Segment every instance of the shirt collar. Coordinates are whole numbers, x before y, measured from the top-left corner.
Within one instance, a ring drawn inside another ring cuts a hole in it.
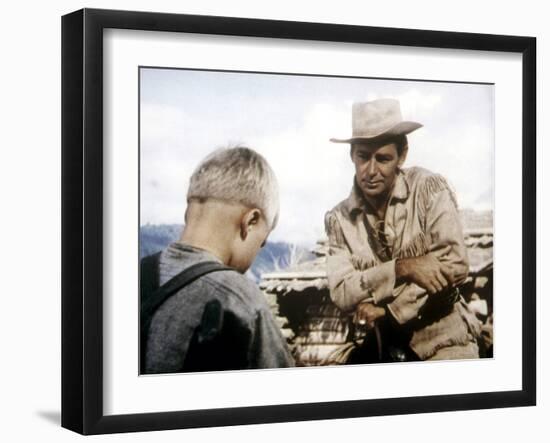
[[[367,205],[354,177],[352,189],[349,196],[346,201],[346,207],[350,215],[354,216],[366,210]],[[396,201],[403,201],[407,199],[409,195],[409,186],[404,172],[400,170],[397,176],[390,198],[390,204]]]

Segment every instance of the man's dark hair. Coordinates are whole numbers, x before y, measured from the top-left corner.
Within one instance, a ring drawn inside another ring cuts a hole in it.
[[[408,141],[407,137],[405,134],[395,137],[395,142],[397,146],[398,155],[401,156],[404,151],[408,146]]]

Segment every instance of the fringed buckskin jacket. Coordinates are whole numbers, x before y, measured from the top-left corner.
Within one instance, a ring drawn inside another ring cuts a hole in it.
[[[438,316],[422,319],[423,307],[430,297],[424,289],[413,283],[396,284],[395,263],[397,259],[419,256],[451,246],[451,250],[442,260],[451,265],[455,278],[455,284],[462,282],[468,276],[468,258],[454,194],[443,177],[421,168],[414,167],[402,170],[398,173],[387,209],[384,221],[379,221],[364,200],[355,182],[349,197],[326,214],[325,226],[329,241],[329,253],[327,259],[327,269],[331,298],[342,311],[353,311],[360,302],[367,301],[385,307],[398,323],[411,330],[410,348],[423,360],[430,359],[441,349],[456,346],[466,346],[475,342],[479,332],[479,322],[469,310],[462,297]]]

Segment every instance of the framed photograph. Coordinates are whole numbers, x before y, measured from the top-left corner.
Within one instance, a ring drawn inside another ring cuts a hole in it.
[[[536,42],[535,38],[218,17],[84,9],[62,17],[62,426],[83,434],[94,434],[536,405],[536,176]]]

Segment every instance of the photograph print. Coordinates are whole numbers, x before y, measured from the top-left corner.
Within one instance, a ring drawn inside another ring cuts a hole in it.
[[[140,375],[231,370],[493,358],[494,84],[243,72],[152,67],[139,67],[139,161]]]

